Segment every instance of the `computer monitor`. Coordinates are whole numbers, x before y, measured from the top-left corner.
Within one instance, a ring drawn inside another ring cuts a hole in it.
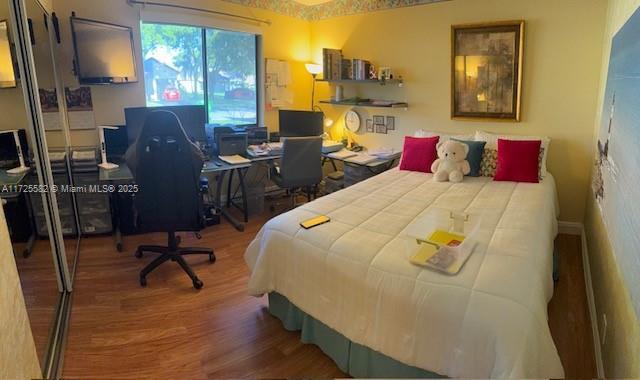
[[[128,144],[131,145],[135,143],[141,131],[147,116],[151,111],[162,110],[170,111],[176,114],[181,123],[184,130],[188,137],[194,142],[206,143],[205,129],[206,117],[205,109],[203,105],[183,105],[180,106],[144,107],[125,108],[125,113],[126,127],[128,138]]]
[[[19,161],[19,158],[15,142],[13,133],[4,133],[0,135],[0,166],[4,167],[15,166],[15,163]],[[26,131],[23,129],[18,130],[18,134],[23,151],[25,160],[29,161],[29,146],[27,139]]]
[[[129,146],[128,141],[128,135],[126,126],[122,125],[118,126],[116,125],[117,129],[113,129],[105,128],[104,130],[105,146],[106,150],[107,158],[110,162],[119,161],[125,154]]]
[[[321,136],[323,133],[323,112],[280,110],[279,113],[279,132],[281,137],[294,137],[317,136]]]

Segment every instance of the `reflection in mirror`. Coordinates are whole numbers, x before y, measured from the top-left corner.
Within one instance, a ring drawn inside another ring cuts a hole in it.
[[[63,96],[58,96],[54,60],[54,35],[51,27],[53,23],[47,11],[42,8],[37,0],[27,0],[26,5],[27,16],[30,21],[32,36],[32,46],[42,114],[54,182],[60,190],[66,185],[72,184],[72,177],[70,171],[70,145],[68,139],[68,130],[66,124],[61,116],[64,112]],[[65,246],[65,252],[69,266],[73,265],[78,242],[78,232],[73,193],[60,191],[56,195],[61,225]]]
[[[11,88],[16,86],[16,82],[14,62],[12,59],[12,55],[11,46],[9,42],[9,37],[8,32],[9,26],[7,20],[0,21],[0,88]]]
[[[0,185],[2,204],[15,258],[33,337],[39,358],[43,364],[47,353],[49,337],[55,318],[62,287],[58,277],[51,244],[49,240],[50,232],[46,222],[41,191],[42,187],[36,174],[37,164],[32,160],[33,142],[20,80],[18,79],[14,88],[0,88],[0,108],[2,112],[0,119]],[[11,55],[13,42],[10,26],[7,40],[9,49],[4,46],[4,37],[0,37],[0,66],[4,77],[7,66],[14,67],[12,63],[6,63],[6,51],[14,61],[16,57]],[[0,5],[0,20],[10,20],[8,2],[4,1]],[[0,36],[7,29],[0,27]]]

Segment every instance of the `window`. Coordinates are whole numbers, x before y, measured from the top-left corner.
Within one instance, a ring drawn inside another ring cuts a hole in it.
[[[257,120],[256,53],[256,36],[246,33],[232,32],[214,29],[207,29],[206,36],[208,114],[210,123],[221,124],[256,124]]]
[[[202,30],[196,27],[173,25],[143,23],[141,27],[145,88],[147,106],[192,105],[204,105],[204,100]]]
[[[247,33],[189,26],[149,23],[142,23],[141,28],[146,100],[147,106],[190,105],[206,105],[209,123],[221,125],[257,125],[257,39],[255,35]]]

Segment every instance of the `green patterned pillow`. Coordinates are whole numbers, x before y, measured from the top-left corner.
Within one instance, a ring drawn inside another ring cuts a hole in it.
[[[485,148],[482,157],[480,165],[480,176],[494,177],[496,172],[498,152],[497,149]],[[541,147],[540,150],[538,162],[539,170],[539,180],[543,180],[541,169],[545,151],[544,147]]]
[[[479,169],[480,176],[490,177],[494,177],[495,175],[497,163],[497,149],[485,148],[482,157],[480,165],[480,171]]]

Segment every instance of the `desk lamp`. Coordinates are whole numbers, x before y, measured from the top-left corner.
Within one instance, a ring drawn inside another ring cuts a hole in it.
[[[110,170],[115,169],[119,167],[117,164],[111,163],[107,161],[106,150],[106,146],[104,132],[105,129],[114,130],[118,130],[118,127],[112,126],[98,126],[99,132],[100,144],[101,158],[101,162],[98,166],[106,170]]]
[[[25,165],[24,155],[21,144],[19,136],[18,130],[7,130],[5,131],[0,131],[0,134],[9,133],[13,133],[14,139],[19,160],[19,165],[21,166],[11,169],[7,170],[7,173],[12,174],[18,174],[23,173],[31,169]]]

